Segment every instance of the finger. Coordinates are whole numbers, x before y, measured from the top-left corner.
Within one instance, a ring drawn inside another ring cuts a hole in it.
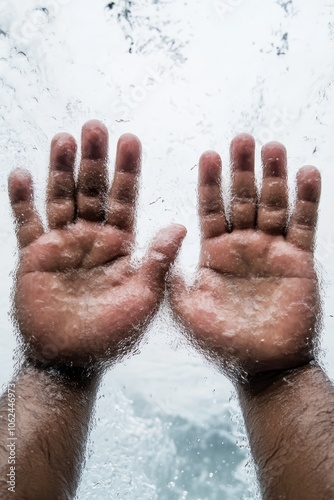
[[[288,198],[287,175],[287,160],[285,147],[281,143],[272,142],[264,146],[262,150],[263,176],[263,181],[259,206],[258,208],[257,223],[258,229],[270,234],[282,234],[286,231],[288,212]]]
[[[52,229],[61,228],[74,221],[75,215],[75,188],[74,171],[75,159],[77,148],[74,138],[68,134],[57,134],[54,138],[51,144],[50,165],[47,192],[47,212],[49,227]]]
[[[315,167],[309,166],[304,166],[297,174],[297,199],[295,208],[288,228],[287,241],[306,251],[312,251],[314,246],[314,242],[317,220],[318,208],[321,191],[321,177],[319,172]]]
[[[241,229],[254,228],[256,212],[257,194],[255,182],[254,166],[255,152],[255,142],[253,137],[247,134],[240,134],[232,141],[231,146],[232,183],[231,220],[233,229]]]
[[[31,176],[27,171],[18,169],[11,173],[8,182],[9,195],[12,208],[17,226],[17,233],[18,243],[21,248],[25,247],[31,243],[44,233],[43,226],[41,221],[35,209],[34,204],[33,182]]]
[[[199,164],[199,185],[198,189],[199,201],[199,214],[202,238],[205,239],[216,237],[224,233],[227,228],[227,224],[225,216],[223,200],[221,190],[221,174],[222,164],[220,156],[215,151],[207,151],[201,156]]]
[[[138,181],[140,172],[141,158],[141,144],[138,138],[131,134],[125,134],[119,139],[117,149],[115,171],[113,183],[109,194],[108,213],[107,219],[108,223],[125,231],[132,232],[134,228],[136,204],[138,189]]]
[[[175,261],[182,242],[186,234],[186,230],[184,226],[177,224],[173,224],[167,228],[160,230],[154,239],[148,251],[138,272],[140,279],[145,282],[151,289],[156,290],[164,289],[165,283],[166,275],[172,263]]]
[[[103,221],[105,218],[105,203],[108,186],[107,156],[108,154],[108,132],[106,127],[100,122],[96,120],[88,121],[83,127],[82,132],[81,160],[78,178],[78,188],[77,199],[78,217],[92,222]]]

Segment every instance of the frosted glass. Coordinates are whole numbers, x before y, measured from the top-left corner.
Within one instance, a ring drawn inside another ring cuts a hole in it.
[[[322,279],[324,307],[323,361],[332,379],[334,375],[333,305],[334,293],[334,227],[332,220],[334,181],[333,157],[334,79],[334,7],[326,0],[214,0],[204,1],[140,0],[108,2],[104,0],[0,0],[0,206],[1,210],[0,313],[0,383],[5,384],[13,373],[15,340],[9,315],[12,279],[17,253],[6,189],[8,172],[17,165],[28,168],[34,175],[38,206],[44,214],[44,195],[50,140],[55,133],[65,130],[79,138],[81,125],[90,118],[99,118],[108,126],[111,138],[110,167],[112,172],[116,140],[124,132],[133,132],[141,138],[144,152],[137,232],[137,255],[141,255],[156,229],[173,221],[184,224],[189,230],[178,262],[190,273],[195,270],[199,248],[199,233],[196,211],[197,161],[205,149],[215,149],[221,153],[224,163],[224,175],[227,185],[229,142],[236,133],[247,130],[257,139],[258,173],[260,146],[271,139],[282,141],[288,149],[290,186],[293,191],[295,172],[304,164],[316,164],[324,177],[316,254]],[[256,487],[241,418],[231,384],[189,347],[172,321],[168,309],[164,306],[143,342],[141,351],[109,372],[100,391],[86,465],[78,495],[79,500],[114,498],[134,500],[173,499],[256,499]]]

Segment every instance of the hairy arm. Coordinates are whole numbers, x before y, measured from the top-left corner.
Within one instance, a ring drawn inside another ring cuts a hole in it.
[[[199,168],[199,212],[202,235],[202,245],[198,277],[190,289],[177,275],[170,283],[170,297],[175,314],[189,334],[205,354],[218,365],[237,386],[261,488],[266,500],[309,500],[334,498],[334,388],[316,363],[317,327],[320,311],[319,289],[313,261],[314,238],[321,187],[320,173],[312,166],[300,168],[296,179],[297,189],[296,204],[290,214],[287,180],[287,154],[283,145],[271,142],[262,148],[263,172],[261,190],[257,191],[254,172],[255,142],[251,136],[243,134],[233,140],[231,146],[232,177],[230,214],[226,213],[221,191],[221,159],[216,153],[208,152],[201,157]]]
[[[20,256],[15,285],[13,317],[18,328],[25,357],[31,363],[24,366],[1,400],[0,444],[1,498],[9,493],[6,479],[8,472],[8,433],[13,416],[7,411],[11,409],[15,384],[16,449],[15,480],[19,499],[46,500],[73,498],[78,483],[92,411],[101,371],[126,356],[139,344],[147,325],[157,310],[164,294],[166,273],[176,256],[186,229],[175,224],[157,234],[139,267],[133,267],[131,254],[134,242],[135,211],[141,160],[141,145],[136,137],[126,133],[118,142],[113,182],[109,186],[107,162],[108,133],[103,124],[94,120],[83,126],[79,172],[75,176],[76,141],[69,134],[60,134],[52,140],[47,196],[48,231],[44,228],[34,205],[33,181],[29,173],[21,170],[13,172],[9,180],[9,193],[16,223]]]
[[[266,376],[264,380],[260,378],[250,386],[239,386],[239,396],[252,451],[264,500],[288,499],[297,500],[329,499],[334,497],[334,387],[319,366],[310,364],[296,369]]]
[[[74,498],[80,475],[85,452],[86,442],[99,381],[99,375],[78,370],[48,370],[28,364],[21,368],[17,376],[8,386],[0,401],[0,443],[1,498],[13,498],[24,500],[65,500]]]

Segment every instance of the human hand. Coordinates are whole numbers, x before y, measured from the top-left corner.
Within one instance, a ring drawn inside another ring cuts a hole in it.
[[[67,134],[59,134],[52,140],[49,177],[47,191],[47,213],[49,230],[45,231],[34,206],[32,178],[25,170],[14,170],[9,179],[9,194],[16,222],[20,254],[15,290],[15,319],[30,357],[50,365],[67,364],[82,367],[99,362],[110,361],[125,354],[140,338],[145,326],[157,309],[164,292],[166,274],[177,253],[186,230],[181,226],[173,225],[158,233],[139,268],[135,269],[131,262],[131,252],[134,241],[134,225],[138,178],[140,173],[141,145],[136,137],[128,134],[121,137],[118,143],[115,172],[112,186],[109,191],[107,163],[108,147],[108,131],[101,122],[91,121],[84,126],[82,132],[81,160],[77,182],[74,176],[74,166],[77,147],[74,138]]]
[[[320,173],[313,167],[304,167],[297,173],[297,201],[290,220],[288,212],[289,204],[287,182],[286,152],[284,147],[277,143],[269,143],[262,149],[263,175],[261,193],[258,201],[254,172],[254,139],[244,133],[234,139],[231,146],[232,180],[231,213],[230,219],[225,213],[221,190],[221,159],[215,152],[207,152],[201,157],[199,169],[199,212],[202,236],[201,251],[198,274],[195,284],[187,290],[183,279],[175,275],[170,284],[170,298],[174,312],[187,331],[207,356],[213,357],[231,378],[239,380],[245,376],[267,371],[288,369],[304,364],[313,359],[316,339],[316,325],[319,313],[318,284],[313,262],[313,246],[321,184]]]

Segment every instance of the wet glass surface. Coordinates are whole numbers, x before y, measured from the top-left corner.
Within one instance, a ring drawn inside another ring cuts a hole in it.
[[[330,375],[334,377],[333,304],[334,256],[333,193],[334,57],[334,6],[325,0],[260,0],[211,0],[207,1],[135,0],[105,1],[65,0],[0,0],[0,172],[1,244],[0,349],[1,355],[0,384],[6,384],[13,371],[15,342],[9,317],[12,274],[16,259],[16,245],[6,191],[7,175],[13,167],[27,167],[34,175],[38,205],[42,212],[50,141],[54,134],[66,130],[79,138],[82,123],[91,118],[99,118],[109,127],[111,141],[110,165],[112,169],[117,138],[124,132],[133,132],[141,138],[144,152],[138,223],[138,257],[143,254],[145,247],[157,228],[175,221],[185,225],[189,231],[180,256],[180,264],[190,273],[195,269],[199,248],[199,233],[196,211],[197,164],[199,156],[205,149],[216,149],[222,155],[226,178],[230,141],[235,134],[244,131],[252,133],[257,141],[258,170],[260,146],[273,139],[283,142],[288,150],[290,187],[298,168],[305,164],[316,164],[324,177],[316,256],[323,279],[324,313],[324,363]],[[108,374],[101,389],[86,464],[78,497],[83,500],[111,498],[151,500],[156,499],[256,499],[256,488],[242,422],[231,384],[188,346],[164,307],[145,338],[140,354],[119,365]]]

